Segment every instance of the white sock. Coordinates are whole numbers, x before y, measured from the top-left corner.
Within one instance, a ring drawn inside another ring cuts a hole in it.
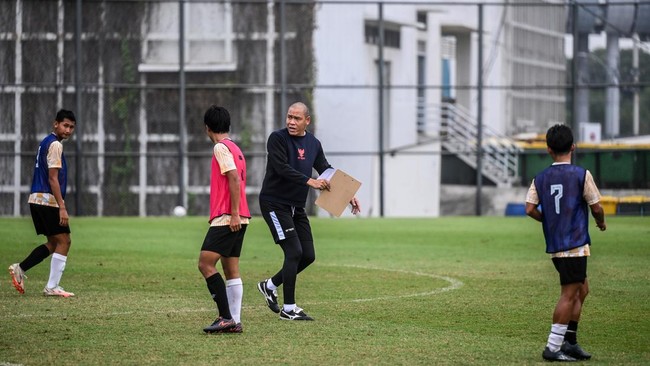
[[[552,325],[551,331],[548,338],[547,345],[550,351],[555,352],[559,351],[563,342],[565,334],[567,330],[568,326],[567,324],[561,324],[557,323]]]
[[[273,291],[277,289],[277,287],[272,281],[270,277],[266,282],[266,286],[269,290]]]
[[[293,311],[296,307],[296,304],[284,304],[283,307],[284,311],[287,312]]]
[[[49,279],[47,285],[48,288],[54,288],[58,286],[62,276],[67,260],[67,256],[62,255],[55,252],[52,256],[51,261],[50,274]]]
[[[228,299],[230,311],[233,319],[236,323],[241,323],[241,311],[243,292],[243,283],[240,277],[235,279],[226,280],[226,288]]]

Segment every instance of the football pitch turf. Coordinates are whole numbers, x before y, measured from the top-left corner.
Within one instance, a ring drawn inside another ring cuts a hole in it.
[[[205,217],[165,218],[72,218],[72,247],[61,285],[78,296],[70,299],[46,298],[41,293],[49,274],[49,258],[27,273],[26,294],[20,295],[11,284],[7,266],[23,259],[44,238],[35,235],[30,218],[0,218],[0,365],[108,365],[279,365],[518,365],[543,363],[541,356],[550,329],[552,312],[560,292],[557,273],[546,253],[540,224],[526,217],[449,217],[433,219],[312,219],[317,261],[298,277],[296,300],[316,322],[282,321],[266,307],[255,285],[281,267],[282,255],[261,218],[254,218],[247,232],[240,265],[244,287],[242,334],[203,335],[202,328],[214,321],[216,310],[197,267],[198,253],[208,227]],[[593,355],[590,365],[650,365],[650,217],[607,217],[608,230],[600,233],[591,221],[592,253],[588,266],[591,291],[584,308],[578,334],[579,343]]]

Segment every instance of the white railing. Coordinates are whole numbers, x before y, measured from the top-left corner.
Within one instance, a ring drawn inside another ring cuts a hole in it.
[[[444,102],[439,105],[430,105],[420,111],[420,116],[426,116],[425,123],[420,123],[420,133],[427,135],[439,135],[444,148],[455,155],[475,170],[477,166],[476,156],[477,152],[478,126],[476,119],[469,112],[463,108],[451,103]],[[482,174],[499,185],[510,185],[518,179],[518,157],[521,151],[514,141],[491,128],[484,125],[482,129],[482,144],[483,157],[482,164]]]

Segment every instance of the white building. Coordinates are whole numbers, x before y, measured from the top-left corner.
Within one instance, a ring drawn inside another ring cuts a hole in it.
[[[358,195],[364,206],[365,213],[375,216],[380,214],[380,192],[379,130],[378,93],[377,89],[379,69],[378,64],[377,29],[378,5],[354,5],[322,4],[317,9],[317,27],[314,38],[317,66],[317,85],[350,85],[359,87],[345,89],[321,87],[315,90],[314,107],[319,123],[318,135],[328,152],[331,163],[359,179],[363,184]],[[385,91],[384,151],[401,150],[406,146],[415,146],[404,150],[429,152],[422,155],[401,154],[387,155],[384,161],[384,215],[389,216],[438,216],[440,157],[440,146],[438,142],[418,145],[417,107],[418,97],[416,88],[396,88]],[[391,6],[390,16],[386,16],[386,32],[394,37],[387,40],[384,55],[386,64],[385,85],[416,85],[418,78],[417,62],[419,54],[438,54],[439,34],[419,29],[413,6]],[[440,78],[440,59],[433,57],[426,60],[427,84],[435,84]],[[440,91],[429,90],[431,100],[440,100]],[[360,155],[336,155],[331,152],[352,152]]]
[[[365,214],[379,216],[382,208],[384,216],[439,216],[443,169],[456,169],[453,165],[445,167],[441,155],[446,151],[453,152],[471,168],[476,155],[476,119],[478,115],[478,50],[479,8],[476,4],[452,5],[385,3],[382,9],[385,45],[383,49],[384,68],[383,150],[388,152],[383,161],[384,186],[380,187],[381,163],[379,156],[379,34],[380,6],[375,3],[329,3],[317,5],[314,41],[317,76],[314,94],[314,112],[318,125],[317,135],[323,143],[331,163],[364,182],[358,195],[365,207]],[[487,87],[483,94],[483,137],[495,141],[503,149],[513,148],[508,142],[502,144],[503,136],[564,120],[564,13],[564,7],[534,6],[519,7],[483,6],[483,82]],[[509,161],[513,157],[491,159],[492,142],[487,141],[483,174],[497,185],[510,184],[517,173],[516,162]],[[507,85],[535,86],[541,83],[558,87],[510,90]],[[344,89],[333,85],[348,85]]]

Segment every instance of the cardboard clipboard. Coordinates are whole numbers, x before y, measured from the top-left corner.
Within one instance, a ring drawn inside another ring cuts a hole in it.
[[[338,169],[336,169],[329,180],[330,186],[330,191],[324,189],[314,203],[336,217],[340,217],[341,215],[360,187],[362,183],[346,173]]]

